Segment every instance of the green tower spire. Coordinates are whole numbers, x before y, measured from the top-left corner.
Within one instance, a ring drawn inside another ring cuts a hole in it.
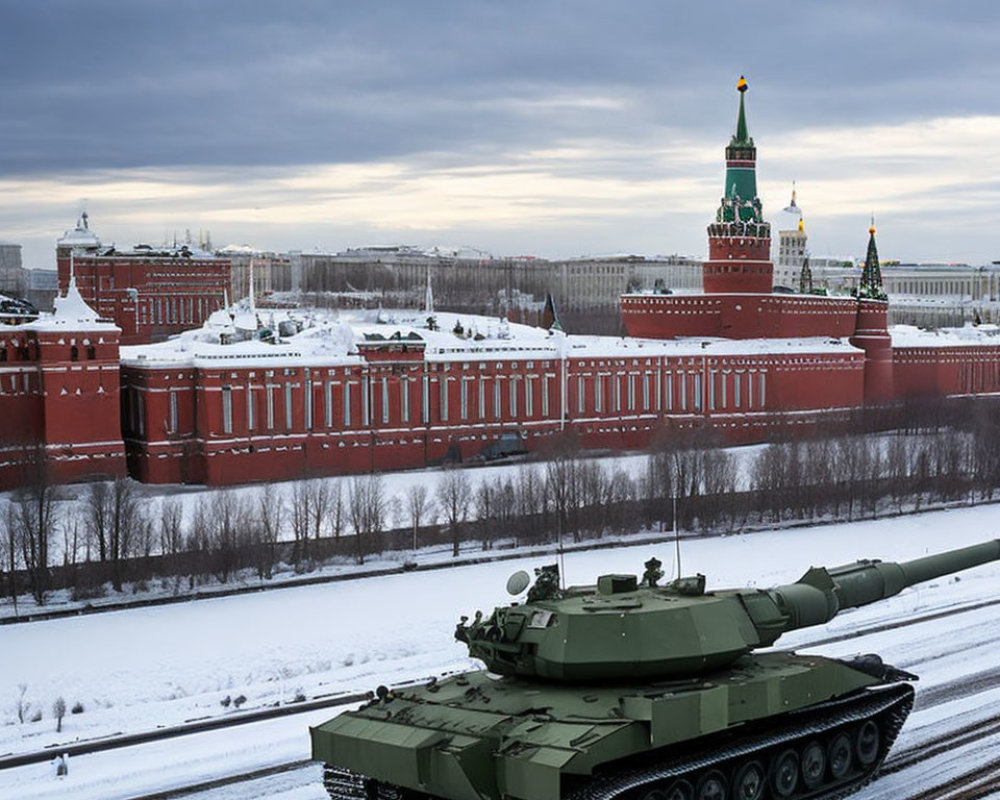
[[[740,100],[736,132],[731,141],[730,147],[754,147],[753,139],[749,137],[746,119],[744,99],[745,94],[748,89],[748,83],[743,75],[737,83],[737,90],[740,96]]]
[[[745,77],[741,76],[736,87],[740,97],[736,131],[726,149],[726,175],[723,199],[717,214],[717,222],[753,223],[759,225],[763,223],[761,204],[757,194],[755,170],[756,151],[753,139],[748,133],[744,97],[749,87]]]
[[[883,288],[879,259],[875,237],[876,230],[873,217],[869,231],[870,237],[866,254],[866,258],[861,277],[856,293],[859,298],[863,298],[879,300],[886,300],[887,296]]]

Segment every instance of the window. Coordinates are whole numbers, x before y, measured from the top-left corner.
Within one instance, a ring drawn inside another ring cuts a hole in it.
[[[232,433],[233,430],[231,386],[222,386],[222,403],[223,433]]]
[[[595,413],[602,413],[603,409],[603,376],[599,374],[595,376],[594,385],[594,405]]]
[[[174,433],[178,432],[178,405],[177,390],[170,390],[169,395],[169,432]]]
[[[247,424],[250,431],[254,430],[256,425],[255,404],[255,399],[252,385],[248,383],[246,392],[247,404]]]
[[[578,413],[582,414],[585,413],[586,406],[585,391],[585,378],[582,376],[578,376],[577,381],[577,405]]]
[[[328,428],[333,426],[333,386],[331,382],[326,382],[324,388],[324,406],[325,426]]]
[[[274,430],[275,406],[274,394],[276,386],[272,384],[265,384],[266,405],[267,425],[268,430]]]
[[[430,392],[430,381],[429,377],[425,375],[422,379],[422,422],[427,425],[430,421],[430,400],[429,396]]]
[[[284,389],[285,426],[287,430],[291,430],[293,425],[292,383],[286,383]]]
[[[736,372],[734,376],[734,390],[733,394],[734,396],[733,400],[735,408],[741,408],[741,392],[742,372]]]
[[[687,411],[687,375],[685,372],[681,372],[680,377],[680,386],[679,388],[681,404],[681,411]]]
[[[441,382],[440,403],[440,419],[447,422],[449,413],[449,386],[450,378],[443,378]]]
[[[401,417],[403,423],[410,423],[410,408],[409,385],[409,380],[407,376],[403,375],[400,380],[400,399]]]
[[[352,403],[351,392],[352,383],[347,381],[344,385],[343,420],[344,427],[351,427],[351,407]]]
[[[532,417],[534,413],[534,383],[536,379],[535,376],[528,376],[525,380],[525,417]]]
[[[763,408],[766,404],[766,394],[765,373],[761,372],[758,377],[759,379],[759,405]]]
[[[460,418],[464,420],[468,419],[468,379],[464,378],[460,378]]]
[[[381,399],[382,421],[383,424],[388,424],[390,420],[390,409],[389,396],[388,377],[382,377],[381,382]]]
[[[643,408],[644,411],[649,411],[651,403],[650,392],[650,377],[648,373],[643,375],[642,384]]]
[[[486,383],[484,378],[480,378],[478,384],[478,413],[479,419],[486,419]]]
[[[517,393],[518,383],[517,376],[512,375],[509,384],[509,392],[510,414],[511,418],[516,418],[518,414]]]
[[[549,391],[549,382],[550,378],[555,376],[546,375],[543,378],[541,386],[541,413],[544,418],[548,418],[550,414]]]
[[[371,422],[372,400],[373,391],[372,386],[372,380],[364,376],[361,380],[361,396],[360,400],[361,414],[361,425],[365,427],[369,426]]]
[[[494,390],[493,395],[493,414],[495,419],[500,419],[502,415],[501,408],[501,383],[498,375],[494,380],[493,386]]]
[[[305,426],[307,430],[313,429],[313,384],[311,379],[306,379],[305,382],[304,408]]]

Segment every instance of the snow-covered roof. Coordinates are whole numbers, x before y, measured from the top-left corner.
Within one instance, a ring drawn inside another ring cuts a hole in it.
[[[84,300],[76,287],[75,278],[71,278],[66,294],[62,296],[56,296],[53,301],[53,312],[49,314],[41,314],[36,320],[23,324],[25,328],[36,330],[67,330],[80,331],[87,330],[116,331],[120,330],[114,323],[101,320],[100,316]]]
[[[1000,327],[993,324],[976,325],[969,324],[959,328],[946,328],[927,330],[908,325],[895,325],[890,328],[893,348],[962,347],[981,345],[1000,346]]]
[[[525,360],[709,356],[714,357],[794,353],[811,354],[860,352],[844,338],[817,337],[793,339],[734,340],[704,337],[670,340],[572,335],[514,323],[498,318],[448,312],[433,313],[411,310],[350,311],[254,309],[244,300],[227,310],[215,311],[201,328],[183,333],[163,343],[121,347],[121,359],[125,365],[177,364],[205,366],[330,366],[362,363],[369,349],[398,344],[420,347],[425,361],[434,363]]]
[[[78,222],[75,228],[65,231],[62,237],[57,240],[57,246],[62,247],[66,246],[77,248],[97,248],[101,246],[101,241],[94,232],[89,229],[85,219],[81,218]]]

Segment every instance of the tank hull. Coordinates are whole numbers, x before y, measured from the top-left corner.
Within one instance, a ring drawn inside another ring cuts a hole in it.
[[[749,654],[728,669],[689,680],[609,685],[549,684],[475,671],[427,686],[404,689],[312,729],[313,758],[327,763],[326,785],[333,800],[369,800],[426,796],[463,800],[522,798],[526,800],[609,800],[616,797],[657,798],[654,792],[682,800],[704,780],[741,781],[741,797],[753,798],[754,774],[746,774],[745,765],[757,765],[763,782],[777,781],[775,770],[789,772],[787,751],[796,754],[799,789],[774,797],[807,798],[843,796],[871,780],[909,710],[914,691],[890,669],[883,671],[831,659],[787,653]],[[855,753],[851,768],[837,778],[831,774],[829,747],[843,735],[854,738],[867,720],[876,720],[878,745],[862,762]],[[801,762],[809,759],[815,773],[818,747],[823,750],[822,776],[807,787]]]

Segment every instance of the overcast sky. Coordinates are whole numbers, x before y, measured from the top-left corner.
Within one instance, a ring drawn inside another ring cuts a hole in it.
[[[758,147],[758,183],[766,217],[781,228],[794,179],[813,255],[864,255],[870,214],[875,212],[882,258],[986,262],[1000,258],[1000,2],[726,2],[497,0],[493,2],[234,0],[0,0],[0,239],[23,244],[25,266],[54,267],[54,242],[86,206],[97,235],[123,246],[209,231],[214,245],[245,243],[265,249],[333,250],[375,243],[470,245],[499,255],[534,254],[551,257],[622,252],[702,255],[723,184],[723,151],[736,122],[738,76],[746,74],[749,127]]]

